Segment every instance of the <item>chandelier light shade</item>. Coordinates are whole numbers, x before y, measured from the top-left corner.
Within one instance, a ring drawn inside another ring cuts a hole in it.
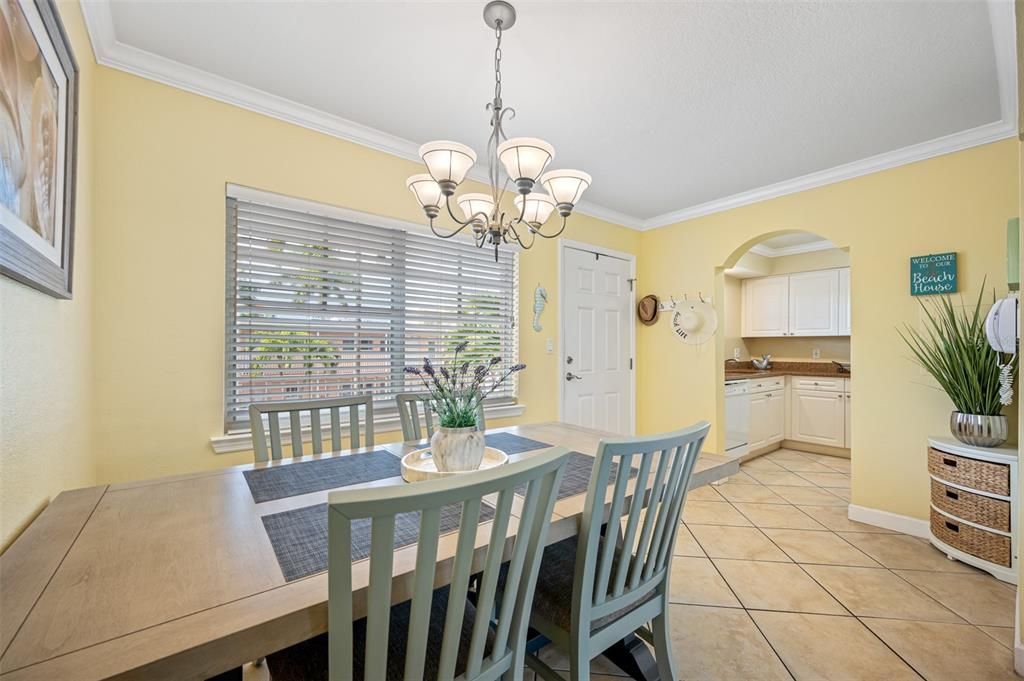
[[[453,141],[434,141],[420,146],[419,155],[427,167],[429,173],[441,186],[443,191],[447,189],[450,183],[450,190],[446,195],[454,192],[455,187],[463,181],[477,159],[476,153],[468,146]]]
[[[501,244],[517,244],[524,249],[532,248],[537,236],[549,239],[556,238],[564,232],[568,218],[591,182],[590,174],[576,170],[554,170],[545,172],[556,154],[553,146],[544,140],[528,137],[507,138],[503,128],[505,118],[515,116],[514,110],[503,104],[501,70],[503,30],[511,28],[517,19],[514,7],[504,0],[493,0],[484,7],[484,22],[495,32],[494,69],[495,82],[494,97],[489,104],[491,133],[487,143],[488,178],[491,193],[468,193],[454,199],[465,219],[458,219],[452,208],[452,197],[476,162],[476,153],[468,146],[452,141],[433,141],[420,147],[419,154],[429,174],[413,175],[406,182],[427,216],[432,233],[442,238],[452,238],[469,227],[477,247],[493,245],[496,261]],[[450,232],[440,232],[435,224],[443,205],[447,213],[457,226]],[[508,215],[501,206],[510,184],[515,186],[514,204],[516,215]],[[544,233],[543,227],[556,209],[562,224],[554,233]],[[539,191],[538,182],[547,189],[547,194]]]
[[[583,171],[566,169],[550,171],[541,176],[541,182],[547,191],[558,205],[560,214],[567,216],[573,207],[578,203],[584,192],[591,185],[591,176]]]
[[[435,217],[439,212],[441,207],[444,203],[444,198],[439,184],[428,174],[419,174],[411,176],[407,179],[406,184],[417,200],[420,205],[429,215],[432,208]]]
[[[529,193],[554,156],[554,148],[542,139],[523,137],[519,137],[504,141],[497,147],[497,154],[509,177],[517,185],[518,193],[525,195]]]
[[[549,196],[543,193],[537,192],[533,192],[525,196],[521,195],[516,196],[514,200],[515,205],[522,215],[525,222],[536,228],[545,223],[553,211],[556,207],[556,202]]]
[[[493,197],[487,194],[479,193],[470,193],[459,196],[457,200],[457,204],[464,214],[466,220],[486,223],[490,218],[494,209],[494,204]]]

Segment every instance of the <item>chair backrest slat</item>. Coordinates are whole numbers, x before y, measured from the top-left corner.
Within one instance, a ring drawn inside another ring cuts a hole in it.
[[[329,637],[331,681],[353,678],[352,522],[369,519],[372,527],[367,601],[365,678],[388,678],[388,632],[392,595],[393,546],[397,515],[416,512],[420,513],[418,540],[404,672],[405,679],[420,679],[424,676],[436,566],[439,547],[440,514],[453,504],[460,510],[460,524],[451,561],[451,579],[440,649],[439,679],[454,678],[467,608],[466,594],[471,573],[483,564],[467,663],[466,681],[494,680],[512,668],[522,668],[528,620],[537,573],[556,496],[569,451],[558,447],[502,467],[451,478],[404,485],[334,491],[328,494],[329,534]],[[503,558],[511,557],[500,609],[495,609],[495,636],[487,636]],[[478,546],[479,526],[484,500],[492,500],[496,496],[487,544]],[[526,486],[523,511],[513,538],[509,537],[515,488]]]
[[[350,446],[354,449],[362,446],[364,439],[361,435],[359,408],[363,408],[365,424],[365,445],[372,448],[374,442],[373,406],[371,395],[319,400],[270,402],[250,404],[249,410],[255,462],[264,462],[269,459],[280,460],[283,456],[280,416],[287,413],[289,420],[291,450],[293,458],[305,455],[302,426],[304,413],[308,415],[311,432],[312,450],[314,454],[323,454],[323,438],[321,410],[329,410],[331,422],[331,451],[342,450],[340,407],[348,407],[350,435]],[[264,415],[269,425],[269,450],[268,454],[266,431],[263,426]]]
[[[435,431],[434,414],[429,393],[401,393],[395,396],[403,434],[403,441],[410,442],[418,442],[432,437]],[[477,411],[477,425],[479,429],[485,430],[486,426],[483,406],[479,405]],[[419,412],[421,408],[423,412],[423,419],[421,423]]]
[[[602,441],[598,449],[581,523],[575,570],[572,620],[586,632],[593,621],[600,614],[638,602],[654,589],[667,599],[668,575],[677,526],[694,466],[711,424],[702,422],[681,431],[649,437]],[[620,537],[627,482],[638,454],[639,462],[630,498],[624,533]],[[618,465],[615,480],[609,480],[612,461]],[[607,489],[613,481],[614,487],[610,503],[606,503]]]

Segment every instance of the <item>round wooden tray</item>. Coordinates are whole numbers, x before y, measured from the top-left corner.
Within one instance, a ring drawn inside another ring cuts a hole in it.
[[[403,457],[401,461],[402,478],[408,482],[414,482],[454,476],[476,471],[438,472],[429,447],[411,452]],[[508,462],[508,455],[503,451],[490,447],[486,447],[480,466],[477,470],[483,470],[503,465]]]

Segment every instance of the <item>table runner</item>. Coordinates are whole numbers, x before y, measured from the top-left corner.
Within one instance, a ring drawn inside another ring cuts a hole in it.
[[[402,475],[400,458],[385,450],[375,450],[371,452],[352,454],[245,471],[244,475],[255,502],[258,503]]]
[[[327,570],[328,555],[327,504],[325,503],[264,516],[262,520],[286,582],[291,581]],[[417,511],[395,515],[395,550],[418,542],[420,513]],[[371,519],[353,520],[351,531],[353,560],[362,560],[369,556],[371,539]],[[452,504],[441,508],[439,534],[443,535],[457,530],[460,525],[462,509],[461,504]],[[482,502],[479,522],[486,522],[494,519],[494,507]]]
[[[586,492],[590,483],[595,457],[573,451],[569,455],[565,472],[557,496],[558,500]],[[614,481],[618,467],[618,463],[612,462],[609,474],[609,481]],[[515,491],[521,496],[525,496],[527,487],[521,484]],[[633,466],[630,473],[630,478],[636,477],[638,470]]]

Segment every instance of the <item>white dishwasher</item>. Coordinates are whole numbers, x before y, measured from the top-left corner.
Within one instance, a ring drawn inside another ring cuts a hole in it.
[[[750,420],[750,398],[748,390],[748,381],[744,379],[726,380],[725,388],[726,454],[734,456],[746,453],[748,449]]]

